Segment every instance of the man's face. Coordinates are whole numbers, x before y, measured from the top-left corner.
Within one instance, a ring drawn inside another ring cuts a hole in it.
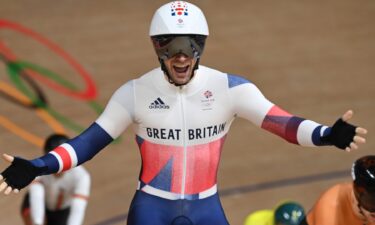
[[[164,60],[164,63],[169,73],[170,77],[171,80],[177,85],[184,85],[188,83],[192,77],[194,71],[193,71],[195,64],[197,60],[182,53],[179,53],[168,59]]]

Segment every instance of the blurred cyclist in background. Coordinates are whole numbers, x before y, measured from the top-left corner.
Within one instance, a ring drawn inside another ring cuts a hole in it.
[[[38,177],[31,183],[22,203],[21,212],[23,220],[25,225],[79,225],[83,224],[84,216],[90,189],[90,175],[81,165],[65,172],[51,175]],[[58,134],[53,134],[47,138],[44,147],[44,153],[47,153],[69,140],[67,136]]]
[[[247,216],[245,220],[244,225],[299,225],[305,216],[305,212],[303,206],[298,203],[292,201],[288,201],[278,205],[274,210],[268,209],[256,211]]]
[[[308,225],[375,225],[375,155],[368,155],[360,158],[355,161],[352,167],[352,173],[353,181],[337,184],[327,190],[323,193],[309,213],[308,212],[307,221]]]

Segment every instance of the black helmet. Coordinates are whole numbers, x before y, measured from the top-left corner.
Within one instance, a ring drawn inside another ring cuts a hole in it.
[[[355,161],[352,167],[353,187],[354,192],[355,196],[358,201],[359,205],[368,211],[375,212],[375,155],[369,155],[360,158]]]
[[[62,134],[51,134],[46,140],[44,146],[44,152],[47,153],[55,148],[69,140],[69,139],[66,135]]]
[[[280,204],[275,210],[275,214],[274,218],[275,220],[275,224],[292,225],[299,225],[305,216],[304,208],[299,204],[295,202],[287,202]]]

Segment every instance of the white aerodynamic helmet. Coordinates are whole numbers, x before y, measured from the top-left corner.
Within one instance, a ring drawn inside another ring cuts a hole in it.
[[[169,82],[178,86],[183,85],[174,83],[170,76],[169,72],[165,65],[164,61],[178,54],[184,54],[192,58],[197,59],[193,69],[191,79],[194,75],[194,71],[199,68],[199,61],[204,49],[206,39],[209,34],[207,22],[205,17],[201,10],[196,6],[190,3],[183,1],[173,1],[162,6],[156,11],[152,19],[149,33],[156,53],[158,57],[162,69],[169,79]]]
[[[150,36],[164,35],[168,35],[173,34],[178,35],[191,34],[209,36],[209,31],[206,19],[202,11],[196,6],[190,3],[183,1],[173,1],[162,6],[156,11],[153,17],[150,28],[149,33]]]

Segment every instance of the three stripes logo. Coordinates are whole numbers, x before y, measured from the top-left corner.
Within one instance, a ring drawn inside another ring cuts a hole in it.
[[[155,101],[150,104],[149,108],[152,109],[169,109],[170,107],[163,102],[160,98],[157,98]]]

